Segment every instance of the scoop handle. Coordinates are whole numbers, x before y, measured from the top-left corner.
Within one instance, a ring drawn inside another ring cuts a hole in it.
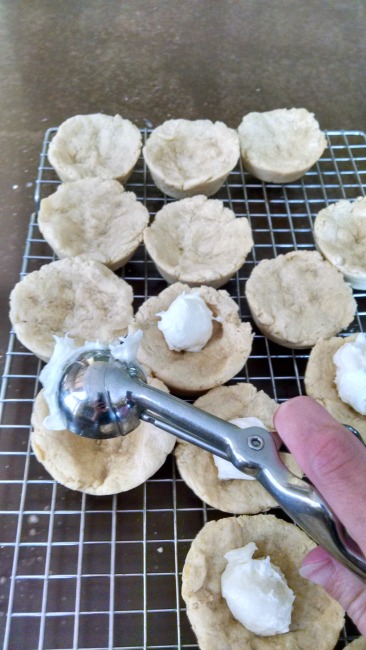
[[[169,394],[163,392],[135,378],[134,382],[133,401],[137,401],[140,411],[140,418],[182,439],[232,462],[235,467],[247,474],[254,476],[259,482],[273,497],[282,508],[314,541],[325,549],[342,564],[366,581],[366,560],[356,543],[347,533],[344,527],[318,491],[311,485],[292,474],[281,460],[272,433],[260,427],[252,427],[243,429],[203,411]]]
[[[278,455],[273,438],[266,430],[262,430],[261,437],[266,440],[262,449],[257,453],[261,455],[261,468],[256,477],[262,486],[268,491],[287,514],[318,544],[326,550],[343,565],[366,581],[366,560],[357,544],[350,536],[331,508],[314,486],[300,479],[295,478],[282,461]],[[249,436],[251,431],[247,430]]]

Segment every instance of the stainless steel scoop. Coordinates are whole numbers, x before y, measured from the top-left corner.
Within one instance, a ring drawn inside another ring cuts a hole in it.
[[[350,537],[331,509],[314,487],[294,476],[280,459],[273,436],[265,429],[258,427],[243,429],[198,409],[181,400],[147,385],[144,373],[136,363],[127,363],[115,360],[109,350],[98,350],[82,354],[65,368],[59,386],[58,400],[67,428],[77,434],[94,439],[105,439],[128,434],[138,426],[141,420],[148,422],[182,439],[230,461],[245,474],[255,477],[264,488],[269,492],[288,515],[317,543],[327,550],[341,563],[366,580],[366,561],[357,545]]]

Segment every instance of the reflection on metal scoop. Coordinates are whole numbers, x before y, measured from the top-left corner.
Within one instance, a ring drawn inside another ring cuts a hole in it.
[[[141,420],[148,422],[180,438],[227,460],[244,473],[255,477],[294,521],[317,543],[327,550],[345,566],[366,580],[366,560],[328,505],[314,487],[294,476],[283,463],[278,454],[275,442],[271,433],[260,427],[240,428],[205,412],[177,398],[147,385],[143,370],[135,363],[127,363],[115,360],[109,350],[97,350],[85,353],[72,362],[65,370],[61,379],[58,396],[59,407],[69,430],[82,436],[97,439],[105,439],[128,434],[138,426]]]

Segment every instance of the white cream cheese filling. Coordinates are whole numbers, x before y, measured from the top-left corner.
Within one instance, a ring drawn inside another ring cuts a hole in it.
[[[348,404],[356,411],[362,415],[366,415],[366,334],[360,333],[353,342],[347,342],[342,345],[333,356],[333,360],[336,367],[336,373],[335,382],[340,399],[344,402]]]
[[[197,352],[201,351],[210,339],[213,332],[213,328],[212,321],[221,319],[215,319],[212,312],[197,291],[190,293],[182,293],[172,302],[167,310],[156,314],[162,319],[157,323],[158,328],[163,334],[166,342],[170,350],[178,351]]]
[[[259,559],[253,559],[252,557],[257,548],[255,543],[249,542],[246,546],[229,551],[224,556],[228,563],[221,577],[221,591],[234,618],[256,635],[269,636],[288,632],[290,627],[293,602],[296,598],[293,592],[288,586],[286,580],[280,569],[271,563],[269,556]]]

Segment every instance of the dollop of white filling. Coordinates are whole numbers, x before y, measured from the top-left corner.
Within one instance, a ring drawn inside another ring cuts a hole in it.
[[[170,350],[179,351],[198,352],[202,350],[212,336],[213,330],[212,320],[221,320],[214,317],[211,311],[197,291],[190,293],[182,293],[172,302],[167,310],[156,314],[161,318],[157,325],[162,332],[166,342]]]
[[[246,546],[229,551],[224,556],[228,563],[221,577],[221,587],[222,593],[234,618],[256,635],[267,636],[285,633],[290,629],[292,608],[295,596],[292,590],[288,587],[285,577],[279,568],[271,563],[269,556],[261,559],[251,559],[257,548],[256,543],[250,542]]]
[[[44,396],[47,402],[49,409],[49,414],[44,421],[44,425],[47,429],[54,430],[65,430],[65,423],[63,417],[58,405],[58,390],[62,372],[69,363],[78,356],[91,350],[104,350],[109,348],[112,354],[115,359],[129,363],[135,360],[140,342],[143,334],[141,330],[137,330],[134,334],[129,334],[124,339],[123,337],[108,346],[104,345],[97,341],[92,342],[86,341],[83,346],[77,346],[74,340],[66,334],[64,337],[53,336],[56,342],[53,353],[50,360],[40,373],[39,377],[44,389]]]
[[[333,360],[336,367],[336,374],[335,381],[340,399],[351,406],[355,410],[362,415],[366,415],[366,334],[360,333],[353,342],[347,342],[342,345],[333,356]]]
[[[214,462],[218,470],[218,478],[222,480],[240,479],[243,480],[255,480],[256,477],[245,474],[239,470],[229,461],[215,455],[213,455]],[[263,422],[259,419],[255,417],[246,417],[242,418],[234,418],[229,422],[243,429],[255,426],[258,427],[265,428]]]

